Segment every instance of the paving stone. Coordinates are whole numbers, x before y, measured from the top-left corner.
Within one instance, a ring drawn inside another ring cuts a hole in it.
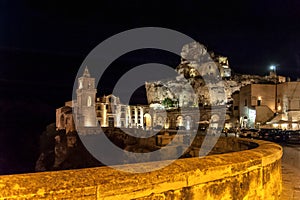
[[[280,200],[300,200],[300,180],[298,174],[300,173],[298,169],[288,165],[287,163],[282,163],[282,176],[283,184],[282,193],[280,197]]]

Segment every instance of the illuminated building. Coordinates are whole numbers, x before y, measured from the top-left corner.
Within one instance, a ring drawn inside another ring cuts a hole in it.
[[[277,87],[273,84],[250,84],[245,86],[241,88],[239,93],[234,95],[234,116],[240,118],[240,123],[242,128],[257,128],[259,124],[263,127],[269,127],[287,129],[299,129],[300,117],[300,82],[285,82],[277,84]],[[275,108],[275,99],[277,99],[277,108]],[[275,94],[277,94],[277,98],[275,98]],[[277,92],[275,92],[276,88],[277,88]],[[240,112],[235,112],[238,110]]]

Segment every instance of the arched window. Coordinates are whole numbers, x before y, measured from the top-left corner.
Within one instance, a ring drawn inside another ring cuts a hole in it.
[[[178,116],[176,119],[176,127],[183,126],[183,117],[182,116]]]
[[[91,96],[88,96],[87,102],[87,106],[90,107],[92,105],[92,101]]]
[[[82,80],[79,80],[79,89],[82,89],[83,87],[83,85]]]
[[[150,128],[152,126],[151,115],[148,113],[147,112],[144,116],[144,123],[146,127],[146,128]]]
[[[186,116],[185,119],[185,124],[186,130],[190,130],[192,126],[192,120],[190,116]]]

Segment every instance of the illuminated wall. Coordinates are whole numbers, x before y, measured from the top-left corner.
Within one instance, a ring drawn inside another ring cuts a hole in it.
[[[275,85],[269,84],[250,84],[245,86],[240,89],[239,98],[239,112],[242,124],[246,128],[254,128],[256,125],[256,123],[264,123],[267,121],[259,121],[262,120],[268,120],[274,116],[275,110]],[[269,110],[271,112],[265,112]],[[260,107],[266,108],[264,109]],[[260,117],[259,119],[256,117]]]
[[[28,174],[24,174],[0,176],[0,199],[109,199],[113,200],[118,199],[122,200],[125,199],[186,199],[192,200],[207,199],[278,199],[282,189],[281,164],[282,148],[276,144],[264,141],[255,141],[259,146],[251,150],[208,156],[201,158],[192,158],[180,159],[168,166],[159,170],[146,173],[139,173],[135,174],[119,171],[109,167],[90,168],[77,170],[58,171]],[[157,166],[166,161],[162,161],[145,164],[141,164],[123,165],[124,169],[133,169],[135,168]],[[254,141],[238,139],[244,145]]]

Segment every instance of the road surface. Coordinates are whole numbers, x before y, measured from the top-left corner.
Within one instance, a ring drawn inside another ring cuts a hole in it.
[[[300,145],[283,144],[282,170],[282,172],[283,190],[281,195],[280,200],[300,200]]]

